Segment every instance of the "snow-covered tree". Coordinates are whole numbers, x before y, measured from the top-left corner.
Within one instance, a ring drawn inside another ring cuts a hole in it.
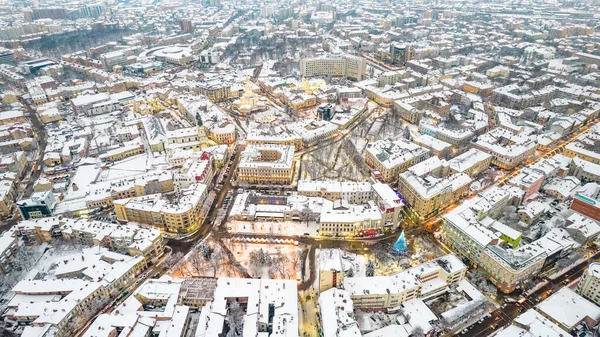
[[[261,247],[259,250],[259,260],[262,265],[267,265],[269,261],[269,257],[268,253],[266,253]]]
[[[207,241],[203,241],[200,246],[199,248],[201,256],[206,260],[209,260],[211,256],[212,252],[212,248],[211,247]]]
[[[226,336],[229,337],[241,337],[243,333],[243,317],[244,313],[238,301],[236,301],[229,303],[227,314],[227,319],[229,330]]]
[[[420,326],[416,326],[413,330],[410,336],[413,337],[425,337],[425,334],[423,328]]]
[[[371,260],[370,259],[367,263],[365,271],[365,275],[368,277],[370,277],[374,276],[375,271],[375,267],[373,261]]]
[[[580,252],[576,251],[571,253],[565,257],[557,261],[556,265],[558,270],[561,270],[573,265],[577,260],[581,259],[582,255]]]

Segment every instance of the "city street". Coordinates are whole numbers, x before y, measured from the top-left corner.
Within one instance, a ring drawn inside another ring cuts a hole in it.
[[[522,305],[518,305],[514,303],[507,303],[505,307],[496,310],[490,313],[491,317],[480,324],[474,324],[472,329],[469,329],[467,333],[463,334],[459,332],[454,335],[470,337],[482,337],[489,336],[493,331],[511,323],[513,319],[523,312],[534,307],[541,301],[548,297],[548,291],[555,292],[564,286],[564,281],[574,282],[579,279],[586,270],[590,262],[585,262],[554,280],[549,280],[548,284],[542,287],[527,297],[527,301]],[[590,261],[597,260],[600,256],[599,252],[590,259]],[[521,296],[518,293],[509,295],[517,298]]]

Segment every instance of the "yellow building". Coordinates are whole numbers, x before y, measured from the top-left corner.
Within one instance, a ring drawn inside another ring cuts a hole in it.
[[[563,155],[568,156],[566,157],[573,158],[578,157],[583,160],[596,164],[600,165],[600,154],[587,148],[583,146],[578,142],[572,142],[564,146],[564,150]]]
[[[198,230],[204,218],[205,214],[203,207],[204,202],[208,193],[207,185],[201,184],[196,184],[186,190],[182,191],[182,196],[176,200],[172,201],[162,198],[161,194],[156,194],[139,197],[116,200],[114,202],[116,216],[118,221],[128,221],[142,223],[154,226],[167,232],[176,233],[189,233]]]
[[[5,217],[11,214],[14,207],[14,202],[16,195],[16,189],[14,181],[6,179],[0,181],[0,216]]]
[[[8,110],[10,111],[6,111],[0,112],[0,125],[4,125],[16,123],[24,123],[25,119],[23,111],[19,110]]]
[[[200,94],[205,96],[213,102],[219,102],[228,99],[232,97],[231,89],[229,84],[220,79],[217,81],[213,81],[201,83],[199,85]]]
[[[62,120],[62,116],[58,109],[56,108],[49,108],[51,109],[42,110],[38,110],[37,113],[39,120],[44,124],[52,123],[61,121]]]
[[[235,127],[232,122],[227,121],[214,127],[210,129],[210,133],[209,135],[210,139],[214,141],[217,144],[233,144],[236,138],[236,134]]]
[[[109,151],[106,153],[101,155],[100,158],[108,162],[113,162],[117,161],[133,156],[144,153],[144,146],[142,145],[133,144],[125,146]]]

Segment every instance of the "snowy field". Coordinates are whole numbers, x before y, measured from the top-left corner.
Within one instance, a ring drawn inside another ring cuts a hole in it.
[[[301,280],[301,254],[305,247],[299,245],[269,244],[257,244],[228,240],[227,245],[236,259],[248,272],[253,277],[287,279],[292,279]]]
[[[300,179],[319,180],[327,180],[336,179],[348,181],[362,181],[369,177],[369,170],[362,155],[350,140],[347,138],[332,145],[317,150],[303,156],[301,174]]]
[[[244,277],[261,278],[294,279],[301,279],[301,254],[305,250],[305,246],[290,244],[266,244],[243,242],[232,239],[216,240],[210,237],[184,256],[174,255],[170,275],[174,277],[235,277],[240,278]]]

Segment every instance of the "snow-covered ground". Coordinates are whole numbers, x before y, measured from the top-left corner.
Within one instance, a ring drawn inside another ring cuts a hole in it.
[[[257,244],[242,242],[236,242],[232,240],[227,240],[227,245],[238,262],[254,277],[268,278],[301,279],[301,260],[300,253],[304,250],[304,246],[296,245],[270,244]],[[271,259],[271,263],[267,263],[258,266],[252,258],[252,252],[263,250]]]

